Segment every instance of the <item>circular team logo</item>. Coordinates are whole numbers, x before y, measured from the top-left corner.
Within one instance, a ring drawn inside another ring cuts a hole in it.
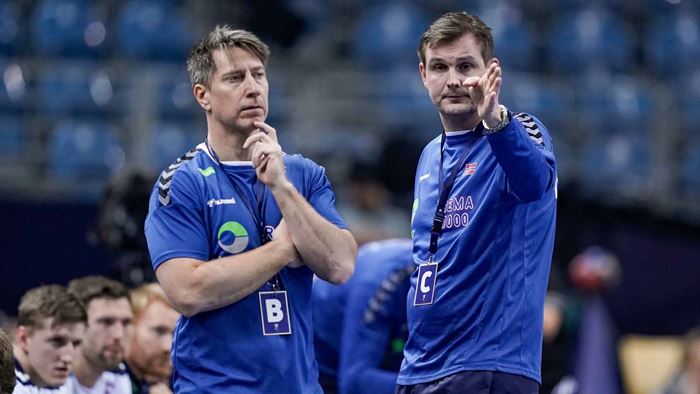
[[[249,240],[248,232],[246,230],[239,222],[233,221],[228,221],[221,226],[218,232],[217,239],[218,237],[218,245],[228,253],[235,254],[242,252],[248,244]]]

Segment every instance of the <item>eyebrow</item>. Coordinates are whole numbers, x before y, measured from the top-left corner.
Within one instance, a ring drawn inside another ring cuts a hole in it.
[[[247,72],[246,71],[245,69],[235,69],[222,74],[222,78],[224,78],[228,76],[243,73]],[[265,70],[265,66],[257,66],[250,68],[251,72],[255,72],[263,70]]]
[[[469,61],[473,62],[477,60],[476,59],[475,57],[471,55],[465,55],[467,56],[462,56],[455,59],[457,63],[465,61]],[[446,61],[442,58],[434,58],[430,59],[429,64],[433,64],[439,62],[445,63]]]

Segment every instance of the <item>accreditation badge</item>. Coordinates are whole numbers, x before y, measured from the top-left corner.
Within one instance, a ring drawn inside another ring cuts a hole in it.
[[[267,336],[278,335],[291,335],[291,326],[287,295],[287,293],[284,289],[279,291],[259,291],[259,296],[263,335]]]
[[[429,305],[433,303],[436,285],[436,278],[438,271],[438,263],[436,262],[429,261],[419,265],[417,281],[414,300],[414,306],[418,306]]]

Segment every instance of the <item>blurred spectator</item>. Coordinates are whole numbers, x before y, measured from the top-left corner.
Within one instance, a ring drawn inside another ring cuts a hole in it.
[[[365,244],[359,249],[354,275],[345,285],[335,286],[317,279],[313,285],[314,325],[314,341],[320,376],[319,380],[325,393],[393,393],[403,354],[403,347],[407,338],[406,313],[406,297],[409,285],[409,279],[415,268],[411,255],[412,243],[409,239],[393,239]]]
[[[357,161],[353,164],[347,188],[345,203],[339,204],[338,209],[351,230],[358,244],[361,245],[367,242],[403,236],[408,236],[409,223],[407,210],[400,210],[391,205],[390,194],[378,177],[378,167],[373,164]]]
[[[69,378],[68,385],[74,393],[98,393],[131,394],[131,383],[123,362],[125,351],[125,347],[130,336],[132,328],[133,316],[127,288],[120,283],[102,276],[88,276],[70,281],[67,289],[82,301],[86,308],[88,316],[88,323],[83,342],[77,354],[73,375]]]
[[[172,368],[170,357],[170,353],[175,325],[180,315],[173,309],[161,287],[155,283],[139,286],[131,292],[131,301],[134,317],[134,333],[127,349],[126,358],[127,369],[131,379],[134,394],[159,393],[170,393],[169,385]]]
[[[575,387],[575,381],[572,375],[573,342],[577,328],[572,320],[576,307],[564,294],[548,290],[544,308],[543,336],[542,371],[542,385],[540,389],[540,394],[557,393],[572,393],[576,390],[567,391],[562,389],[564,386]]]
[[[72,371],[77,349],[84,337],[87,314],[82,302],[60,285],[46,285],[29,290],[22,298],[18,310],[18,325],[16,330],[14,350],[17,385],[14,390],[15,394],[43,392],[42,388],[65,389],[64,384]]]
[[[137,286],[154,280],[155,276],[149,259],[143,227],[148,210],[148,198],[152,188],[153,180],[158,176],[139,169],[132,169],[122,171],[111,178],[100,199],[94,235],[98,244],[105,247],[115,254],[121,281],[131,286]]]
[[[687,334],[684,343],[684,355],[682,369],[664,388],[659,391],[659,394],[696,394],[700,393],[700,328],[695,328]]]
[[[16,384],[14,370],[14,359],[12,349],[12,344],[9,337],[5,333],[4,331],[0,330],[0,394],[11,394]]]

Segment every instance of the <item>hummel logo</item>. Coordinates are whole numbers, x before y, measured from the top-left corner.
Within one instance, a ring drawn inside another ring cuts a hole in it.
[[[209,200],[206,204],[211,208],[214,206],[226,205],[231,204],[236,204],[236,202],[234,198],[230,198],[228,199],[213,199]]]

